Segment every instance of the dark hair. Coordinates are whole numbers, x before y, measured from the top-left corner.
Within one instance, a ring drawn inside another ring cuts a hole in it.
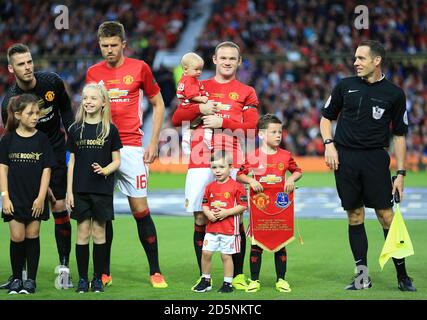
[[[224,150],[219,150],[212,153],[211,158],[211,162],[216,161],[221,159],[225,159],[225,162],[230,165],[232,165],[232,157],[230,153]]]
[[[229,41],[224,41],[226,42],[222,42],[216,46],[215,51],[215,55],[217,55],[217,50],[223,47],[229,47],[237,49],[239,57],[241,57],[241,53],[240,48],[236,43]]]
[[[9,102],[7,110],[8,114],[6,126],[6,132],[11,132],[15,130],[19,125],[19,121],[15,117],[14,112],[21,112],[30,104],[34,104],[38,105],[39,98],[32,94],[23,94],[11,98]]]
[[[18,54],[30,52],[30,51],[29,47],[21,43],[17,43],[10,46],[7,51],[7,58],[9,65],[11,62],[11,58],[14,54]]]
[[[98,39],[102,37],[111,37],[118,36],[123,42],[125,39],[125,33],[124,26],[120,22],[114,21],[106,21],[101,24],[98,29]]]
[[[373,40],[364,40],[359,43],[358,47],[362,46],[366,46],[370,48],[370,56],[374,58],[374,57],[379,56],[381,57],[381,65],[384,65],[386,57],[386,52],[384,47],[379,41]]]
[[[259,118],[257,125],[257,129],[260,130],[267,129],[269,124],[278,124],[283,125],[281,120],[276,116],[273,114],[265,114]]]

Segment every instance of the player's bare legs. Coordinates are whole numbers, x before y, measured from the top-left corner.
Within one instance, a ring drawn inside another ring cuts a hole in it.
[[[146,253],[149,264],[150,272],[150,280],[153,286],[157,288],[165,288],[167,285],[160,271],[158,254],[158,245],[156,229],[148,208],[147,197],[141,197],[137,198],[133,197],[128,197],[128,199],[131,211],[136,221],[139,239]]]

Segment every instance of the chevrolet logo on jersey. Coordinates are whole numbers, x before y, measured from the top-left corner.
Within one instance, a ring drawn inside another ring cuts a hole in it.
[[[224,104],[220,102],[218,102],[217,104],[217,108],[218,106],[220,110],[230,111],[229,110],[231,109],[231,105],[227,104]]]
[[[274,175],[267,175],[262,177],[261,177],[259,181],[268,184],[273,184],[277,183],[282,182],[282,177]]]
[[[113,88],[109,90],[108,91],[110,99],[114,99],[129,95],[128,94],[128,90],[121,90],[118,88]]]
[[[43,118],[44,117],[51,112],[52,112],[53,108],[52,105],[51,107],[42,109],[40,111],[40,118]]]
[[[39,109],[42,109],[44,107],[45,103],[46,102],[42,99],[40,99],[37,101],[38,107],[39,105]]]
[[[217,200],[213,202],[212,201],[210,205],[213,207],[217,208],[226,207],[227,203],[225,202],[219,201],[221,200]]]

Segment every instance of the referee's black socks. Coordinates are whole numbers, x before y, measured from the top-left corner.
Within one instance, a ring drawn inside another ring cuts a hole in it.
[[[363,266],[367,267],[367,259],[368,245],[368,241],[365,228],[364,223],[357,225],[349,225],[348,229],[350,246],[352,251],[356,267]]]
[[[407,276],[407,273],[405,263],[405,259],[400,259],[392,258],[397,272],[397,276],[399,279]],[[389,231],[389,229],[383,229],[384,236],[386,239]]]
[[[71,225],[69,216],[67,211],[65,210],[60,212],[52,212],[55,222],[55,237],[57,245],[57,249],[58,251],[60,264],[68,266],[69,262],[69,258],[71,250]]]
[[[135,219],[137,224],[138,235],[141,243],[146,253],[148,260],[150,271],[150,275],[153,275],[155,273],[161,273],[160,271],[158,255],[158,245],[156,229],[148,208],[146,210],[136,213],[132,213]]]

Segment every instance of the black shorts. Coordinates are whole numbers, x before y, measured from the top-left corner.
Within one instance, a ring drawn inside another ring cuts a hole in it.
[[[33,221],[47,221],[49,218],[49,209],[48,207],[46,211],[46,206],[44,211],[39,217],[35,218],[32,216],[28,214],[24,214],[19,211],[15,211],[13,216],[11,215],[7,215],[2,212],[2,217],[5,223],[6,222],[11,222],[9,221],[14,220],[23,224],[27,225]]]
[[[55,152],[56,160],[57,164],[52,168],[50,183],[49,187],[50,187],[54,195],[57,200],[61,200],[65,199],[66,195],[67,177],[67,169],[65,159],[65,151],[63,152]]]
[[[355,209],[364,206],[376,209],[385,209],[393,206],[392,185],[389,167],[390,163],[390,157],[388,153],[385,149],[376,149],[364,150],[347,148],[337,145],[339,164],[338,170],[335,171],[335,177],[338,194],[341,200],[342,207],[346,210]]]
[[[102,222],[111,221],[114,215],[113,200],[113,195],[94,194],[82,193],[74,193],[74,208],[70,216],[71,218],[81,222],[88,219],[92,219],[102,223]]]

